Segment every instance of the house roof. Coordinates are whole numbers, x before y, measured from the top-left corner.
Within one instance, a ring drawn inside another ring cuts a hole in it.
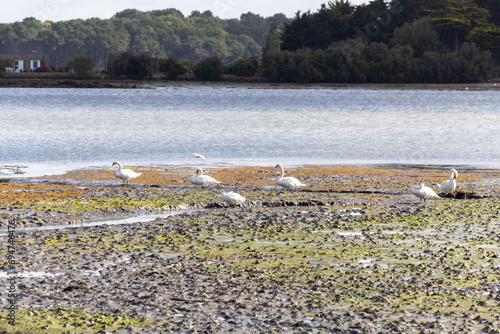
[[[34,55],[44,56],[48,55],[48,41],[26,41],[10,40],[6,40],[2,38],[0,44],[0,55],[14,55],[21,56]]]

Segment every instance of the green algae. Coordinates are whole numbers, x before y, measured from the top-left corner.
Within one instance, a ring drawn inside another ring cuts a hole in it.
[[[205,213],[202,218],[179,218],[168,224],[182,223],[182,227],[172,232],[144,232],[134,236],[94,235],[72,239],[50,237],[44,240],[42,247],[48,249],[60,246],[71,248],[90,244],[92,249],[111,248],[117,251],[148,248],[153,251],[188,255],[202,267],[230,276],[243,276],[287,284],[324,287],[323,294],[305,296],[305,300],[318,300],[325,304],[340,303],[355,308],[371,307],[375,305],[387,311],[400,310],[435,312],[475,312],[491,318],[495,314],[491,310],[500,306],[496,295],[482,292],[500,281],[500,235],[498,231],[500,206],[495,199],[432,202],[404,214],[384,215],[386,207],[366,208],[367,214],[344,219],[317,218],[292,222],[285,227],[270,219],[255,227],[236,221],[234,225],[215,226],[214,220],[224,214],[227,210],[215,210]],[[112,198],[95,201],[78,202],[79,206],[89,210],[111,207],[138,207],[167,205],[162,197],[141,200],[117,199]],[[219,195],[202,189],[193,196],[182,197],[183,203],[195,199],[208,201]],[[288,193],[275,196],[282,200],[294,200],[305,194]],[[242,193],[253,200],[276,198],[272,195]],[[279,211],[283,209],[255,208],[254,210]],[[318,208],[306,208],[313,213]],[[339,208],[331,207],[332,212]]]
[[[121,314],[101,313],[90,313],[80,310],[67,307],[54,307],[49,309],[32,308],[18,312],[16,315],[15,326],[9,325],[6,314],[0,314],[0,327],[7,333],[17,333],[21,332],[33,334],[58,333],[94,333],[100,331],[111,331],[122,327],[131,326],[138,328],[147,327],[153,322]]]

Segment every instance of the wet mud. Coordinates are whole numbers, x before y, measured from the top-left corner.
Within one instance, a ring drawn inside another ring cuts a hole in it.
[[[0,234],[5,233],[7,225],[15,226],[17,241],[18,310],[15,327],[8,325],[5,312],[0,317],[0,329],[6,333],[399,333],[496,333],[500,331],[500,229],[500,171],[459,168],[458,189],[455,195],[422,203],[408,191],[410,187],[423,182],[437,191],[436,184],[448,178],[448,168],[440,166],[306,166],[286,169],[286,174],[300,179],[307,187],[299,191],[286,191],[275,186],[276,169],[272,167],[206,167],[206,173],[223,183],[218,186],[203,188],[188,183],[195,167],[165,166],[126,166],[143,173],[127,187],[113,177],[113,168],[77,170],[58,176],[18,179],[0,183]],[[242,206],[229,206],[220,199],[221,192],[235,190],[247,199]],[[150,220],[124,224],[83,226],[87,223],[141,216],[150,215]],[[6,280],[7,261],[3,256],[1,280]],[[186,211],[173,215],[167,213],[178,208]],[[2,295],[1,306],[4,311],[8,301]],[[49,226],[54,229],[24,229]]]

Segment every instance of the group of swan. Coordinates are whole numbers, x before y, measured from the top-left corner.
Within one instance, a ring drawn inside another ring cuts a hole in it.
[[[426,199],[435,198],[440,198],[440,196],[435,193],[431,188],[426,186],[422,183],[418,186],[411,187],[410,192],[421,200],[425,203]],[[451,169],[449,177],[449,180],[444,181],[440,184],[438,184],[438,187],[441,192],[445,194],[451,194],[455,191],[456,187],[456,178],[458,177],[458,173],[455,169]]]
[[[306,186],[295,177],[284,177],[284,169],[281,164],[277,164],[274,168],[279,168],[280,173],[276,180],[277,185],[289,190],[297,189]],[[410,188],[410,192],[424,202],[428,199],[435,198],[441,198],[430,187],[426,187],[422,182],[419,186],[414,186]],[[190,183],[204,187],[221,183],[212,177],[204,174],[202,169],[198,168],[195,175],[190,177]],[[111,166],[118,165],[118,170],[114,171],[114,176],[123,180],[125,185],[128,185],[129,181],[141,175],[141,173],[137,173],[129,169],[123,169],[121,164],[115,160]],[[449,194],[453,193],[456,188],[456,178],[458,177],[458,173],[455,169],[451,169],[449,179],[437,185],[442,193]],[[241,205],[245,200],[245,198],[237,193],[230,191],[230,192],[222,194],[221,199],[231,205]],[[205,159],[203,156],[195,153],[194,156],[203,160]]]
[[[294,177],[284,177],[284,169],[281,164],[277,164],[274,168],[279,168],[280,173],[276,180],[276,184],[286,189],[293,190],[306,186]],[[204,175],[202,168],[197,168],[196,174],[190,177],[190,182],[195,185],[199,185],[203,187],[221,183],[221,182],[208,175]],[[115,160],[111,166],[118,165],[118,169],[114,173],[114,177],[124,180],[124,185],[128,185],[129,181],[141,175],[141,173],[137,173],[129,169],[123,169],[121,164]],[[241,205],[245,200],[245,198],[236,192],[230,191],[222,194],[221,199],[231,205]],[[206,158],[201,155],[194,153],[194,156],[203,160]]]

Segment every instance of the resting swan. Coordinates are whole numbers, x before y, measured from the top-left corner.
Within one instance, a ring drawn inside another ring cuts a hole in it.
[[[133,171],[130,169],[122,169],[122,165],[118,162],[116,161],[115,160],[111,166],[118,165],[118,170],[114,171],[114,176],[123,180],[124,181],[124,185],[128,185],[130,180],[135,178],[141,175],[143,173],[137,173]]]
[[[227,193],[223,193],[221,196],[222,200],[226,202],[231,205],[238,205],[242,204],[245,200],[245,198],[239,194],[232,191],[231,191]]]
[[[278,185],[286,189],[291,189],[289,190],[295,189],[306,186],[306,185],[300,182],[300,181],[293,177],[284,177],[284,170],[281,164],[278,164],[274,167],[280,169],[280,174],[277,178],[276,181],[277,185]]]
[[[412,186],[410,190],[412,194],[416,196],[425,203],[426,199],[433,198],[440,198],[432,189],[426,186],[422,183],[418,186]]]
[[[454,180],[458,177],[458,173],[455,169],[451,169],[449,177],[449,180],[445,181],[440,184],[438,184],[440,191],[446,194],[450,194],[454,192],[456,188],[456,180]]]
[[[196,171],[196,175],[191,176],[190,178],[190,182],[196,185],[200,185],[203,187],[205,187],[212,184],[216,184],[220,183],[220,182],[213,178],[207,175],[203,175],[203,170],[199,167]]]

